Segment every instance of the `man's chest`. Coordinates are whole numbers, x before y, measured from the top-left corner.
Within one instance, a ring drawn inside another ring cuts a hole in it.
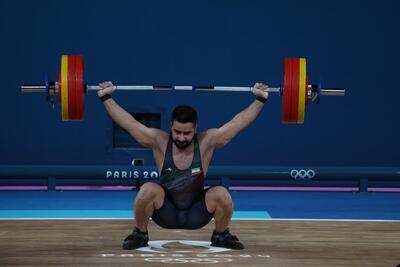
[[[176,153],[173,155],[174,163],[177,168],[182,170],[187,169],[192,165],[193,159],[193,153],[189,154],[185,153]]]

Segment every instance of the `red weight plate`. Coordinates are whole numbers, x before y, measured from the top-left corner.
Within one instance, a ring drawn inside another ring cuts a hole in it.
[[[76,101],[75,76],[75,72],[76,74],[75,67],[75,56],[68,56],[68,113],[69,119],[67,120],[75,120],[77,116],[76,115]]]
[[[291,78],[292,82],[291,91],[291,101],[290,106],[291,104],[291,109],[290,122],[293,123],[297,123],[298,119],[298,110],[299,94],[300,90],[299,86],[300,86],[299,80],[300,74],[300,62],[299,58],[292,58],[291,60],[292,72]]]
[[[282,122],[284,123],[288,123],[290,118],[291,108],[291,88],[290,90],[291,84],[291,78],[290,80],[291,74],[291,63],[289,58],[286,58],[284,62],[284,77],[283,89],[282,110]]]
[[[81,122],[84,118],[84,81],[83,77],[84,73],[83,74],[84,64],[83,57],[81,56],[76,56],[76,63],[75,61],[76,67],[76,96],[77,106],[76,104],[77,110],[77,120],[81,120]]]

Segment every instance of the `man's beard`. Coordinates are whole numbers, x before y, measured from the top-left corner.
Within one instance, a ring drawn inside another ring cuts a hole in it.
[[[186,148],[193,142],[193,137],[190,141],[186,141],[182,142],[175,140],[173,140],[175,144],[178,149],[182,150]]]

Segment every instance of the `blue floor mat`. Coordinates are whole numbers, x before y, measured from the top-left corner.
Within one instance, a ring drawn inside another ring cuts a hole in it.
[[[235,204],[234,219],[266,219],[270,218],[289,219],[356,219],[379,220],[400,220],[400,193],[366,193],[344,192],[283,192],[261,191],[233,191],[231,194]],[[132,191],[65,191],[61,192],[31,191],[0,191],[0,218],[133,218],[132,205],[136,192]]]

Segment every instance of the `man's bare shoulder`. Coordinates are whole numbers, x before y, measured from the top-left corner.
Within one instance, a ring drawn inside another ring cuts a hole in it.
[[[154,131],[158,138],[161,138],[168,139],[169,135],[170,134],[160,129],[156,128],[150,128]]]
[[[199,133],[198,134],[198,139],[200,143],[206,143],[210,142],[211,139],[213,135],[218,130],[215,128],[211,128]]]
[[[158,146],[161,148],[165,147],[168,142],[169,138],[169,134],[166,132],[162,130],[156,128],[152,128],[152,129],[154,132]]]

